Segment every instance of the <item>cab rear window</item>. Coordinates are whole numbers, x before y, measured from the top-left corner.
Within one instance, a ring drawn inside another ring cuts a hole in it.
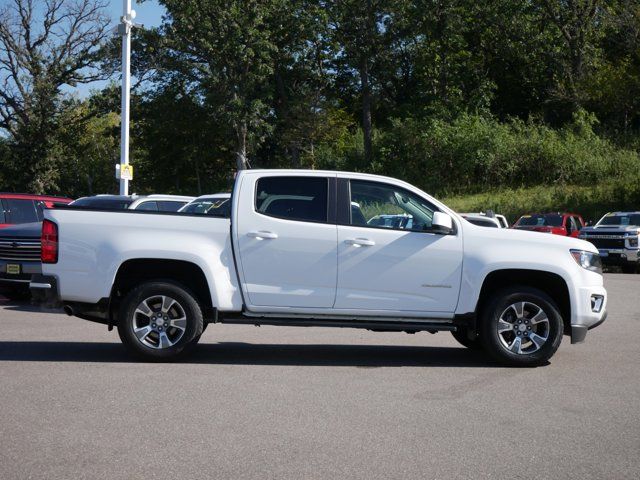
[[[4,202],[6,203],[9,223],[16,224],[32,223],[40,221],[36,207],[33,200],[13,199],[5,199]]]
[[[314,222],[328,222],[328,179],[320,177],[265,177],[258,180],[257,184],[255,205],[256,211],[265,215],[291,220]]]

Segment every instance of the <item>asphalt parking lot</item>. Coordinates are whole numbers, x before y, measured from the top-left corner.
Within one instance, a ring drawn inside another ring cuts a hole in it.
[[[505,369],[458,345],[448,333],[411,335],[340,329],[228,326],[210,325],[196,353],[180,364],[146,364],[133,362],[120,345],[117,334],[100,325],[0,299],[0,479],[202,479],[345,479],[557,478],[632,479],[640,478],[640,275],[607,274],[605,280],[610,296],[608,321],[588,335],[586,344],[571,346],[567,336],[549,366],[532,369]]]

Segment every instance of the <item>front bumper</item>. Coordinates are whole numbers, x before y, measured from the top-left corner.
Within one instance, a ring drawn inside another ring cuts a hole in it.
[[[589,326],[581,325],[571,325],[571,343],[574,344],[579,343],[583,343],[586,337],[588,330],[595,328],[603,323],[606,319],[608,315],[608,311],[605,311],[601,319],[596,323]]]
[[[640,256],[638,250],[626,249],[599,249],[602,263],[606,265],[616,265],[618,266],[638,263]]]
[[[571,324],[571,344],[582,343],[585,339],[587,332],[603,323],[607,317],[607,292],[603,286],[590,286],[588,287],[582,287],[577,290],[576,302],[572,307],[574,311]],[[598,298],[598,302],[593,301]]]

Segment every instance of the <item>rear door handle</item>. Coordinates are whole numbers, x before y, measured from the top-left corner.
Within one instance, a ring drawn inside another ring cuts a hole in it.
[[[277,239],[278,235],[275,233],[267,231],[251,231],[246,234],[250,237],[263,240],[264,239]]]
[[[349,239],[345,240],[345,244],[358,247],[365,246],[373,246],[375,245],[375,241],[369,239],[363,238],[356,238],[354,239]]]

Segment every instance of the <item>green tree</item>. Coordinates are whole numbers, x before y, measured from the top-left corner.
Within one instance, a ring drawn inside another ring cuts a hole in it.
[[[39,193],[59,190],[60,166],[64,159],[60,154],[62,148],[56,141],[61,114],[70,106],[61,88],[92,81],[102,77],[95,69],[101,43],[106,36],[109,20],[103,11],[107,3],[101,0],[50,0],[36,4],[31,0],[11,0],[0,8],[0,129],[8,136],[12,159],[3,166],[10,173],[7,177],[9,189],[27,189]]]
[[[276,17],[286,11],[286,2],[282,0],[210,0],[206,2],[195,0],[161,0],[162,4],[166,6],[168,14],[165,27],[169,45],[174,58],[202,99],[235,137],[234,148],[239,168],[245,168],[251,149],[255,151],[271,128],[270,122],[272,91],[269,87],[277,48],[272,29],[268,28]]]
[[[376,72],[384,54],[384,33],[385,25],[391,18],[390,12],[394,5],[394,1],[374,0],[334,0],[326,2],[329,13],[334,49],[334,55],[339,83],[343,83],[345,90],[355,90],[359,98],[361,125],[363,133],[364,161],[365,165],[370,165],[372,161],[373,125],[373,114],[376,89]]]
[[[575,112],[584,105],[585,99],[582,83],[586,75],[586,69],[591,66],[597,56],[597,37],[603,31],[600,27],[602,11],[601,0],[538,0],[542,10],[543,18],[549,20],[557,29],[564,43],[562,59],[564,64],[563,74],[558,84],[558,97],[569,102],[571,113]]]

